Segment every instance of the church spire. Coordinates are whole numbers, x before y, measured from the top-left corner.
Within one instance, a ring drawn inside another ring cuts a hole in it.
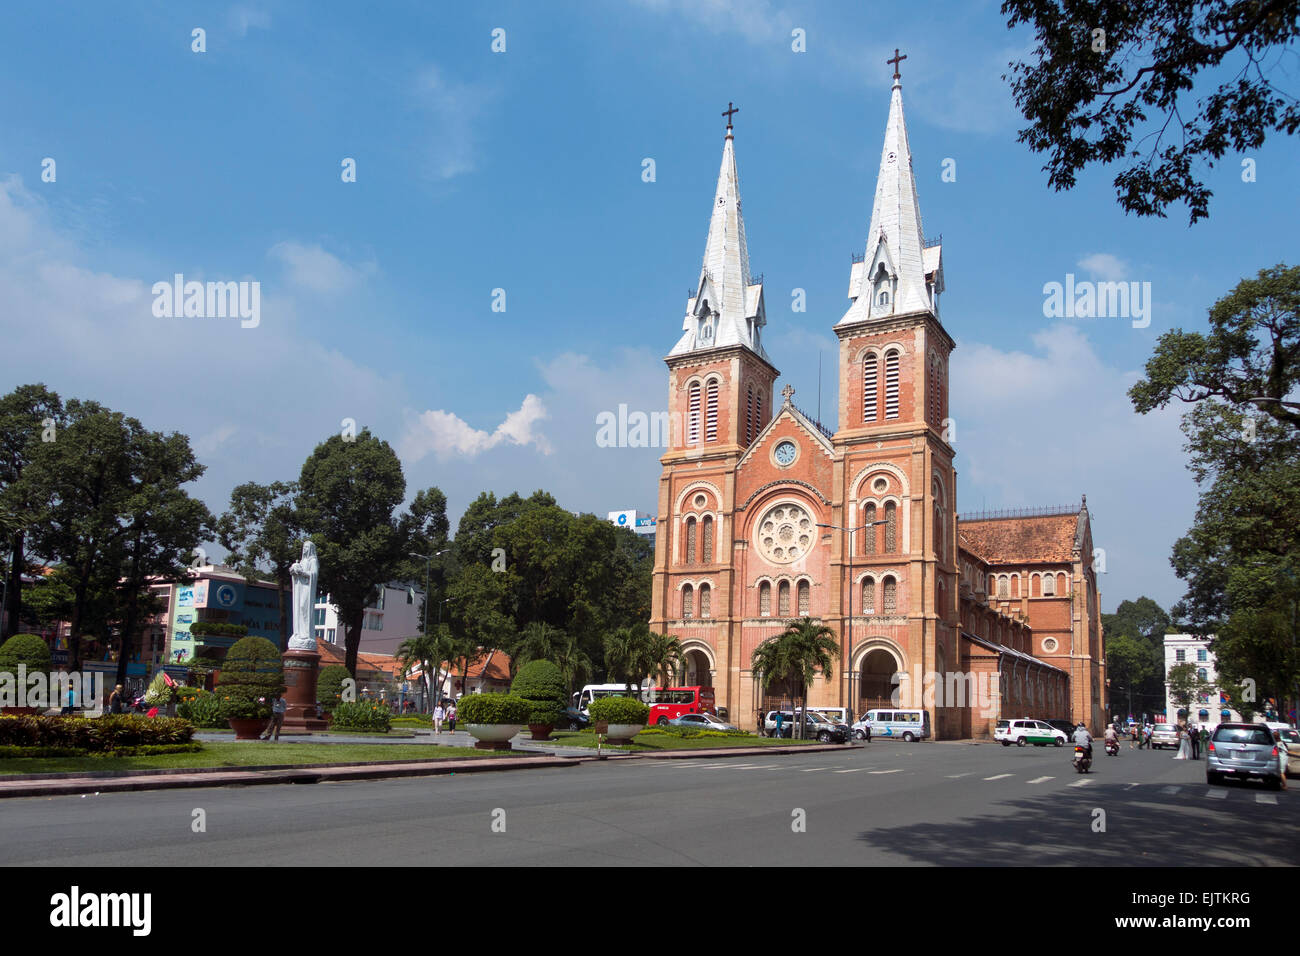
[[[942,291],[942,272],[939,245],[927,248],[923,236],[919,204],[902,103],[899,63],[905,58],[896,51],[890,62],[895,66],[889,112],[863,262],[854,262],[848,296],[854,302],[838,324],[844,325],[867,319],[927,311],[937,315],[938,293]]]
[[[682,337],[669,355],[706,349],[739,345],[749,348],[766,359],[760,340],[760,328],[766,323],[761,282],[753,282],[750,273],[735,154],[732,115],[740,111],[730,105],[723,115],[728,117],[722,157],[711,215],[702,266],[693,297],[688,298]]]

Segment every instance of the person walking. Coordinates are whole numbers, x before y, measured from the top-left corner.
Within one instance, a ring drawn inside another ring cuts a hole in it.
[[[1181,724],[1176,724],[1176,731],[1179,742],[1177,752],[1173,759],[1178,760],[1183,760],[1190,759],[1190,746],[1189,739],[1186,728]]]
[[[1189,735],[1191,750],[1191,759],[1195,760],[1199,760],[1200,746],[1200,728],[1196,725],[1192,725],[1189,729]]]
[[[108,710],[110,715],[120,715],[126,713],[127,707],[123,685],[117,684],[110,695],[108,703]]]
[[[454,701],[448,704],[446,712],[446,718],[448,722],[450,732],[454,733],[456,729],[457,715],[456,703]]]
[[[1128,728],[1130,739],[1130,751],[1134,750],[1138,745],[1138,726],[1134,723],[1130,723]]]
[[[287,708],[287,701],[283,698],[283,689],[278,691],[272,701],[271,706],[272,713],[264,734],[258,739],[278,741],[278,737],[282,728]]]
[[[432,717],[435,733],[440,735],[442,732],[442,723],[446,716],[446,712],[440,699],[435,706]]]
[[[766,724],[765,714],[761,709],[757,716],[757,735],[761,737],[766,735],[766,729],[765,722]]]
[[[780,739],[783,735],[784,714],[778,710],[775,720],[775,737]]]
[[[1272,731],[1275,742],[1275,746],[1279,755],[1280,767],[1279,765],[1280,777],[1279,783],[1282,790],[1287,790],[1287,773],[1289,757],[1286,742],[1282,739],[1280,730]]]

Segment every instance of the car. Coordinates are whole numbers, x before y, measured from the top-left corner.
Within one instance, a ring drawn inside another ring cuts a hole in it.
[[[1060,719],[1048,719],[1044,721],[1050,726],[1064,733],[1068,739],[1072,737],[1077,725],[1077,724],[1068,720]]]
[[[846,743],[849,738],[849,728],[842,724],[837,724],[814,712],[810,712],[805,721],[802,735],[804,739],[817,739],[823,742]],[[781,737],[792,737],[796,719],[796,712],[782,710],[783,720]],[[765,728],[768,736],[772,737],[776,736],[776,719],[777,711],[771,711],[766,715]]]
[[[1272,722],[1267,722],[1266,726],[1279,735],[1281,744],[1286,747],[1288,754],[1288,759],[1286,771],[1288,776],[1300,774],[1300,731],[1291,725]]]
[[[1025,718],[998,720],[993,738],[1004,746],[1009,746],[1013,743],[1022,747],[1029,743],[1039,746],[1053,745],[1059,747],[1064,745],[1069,738],[1065,733],[1040,720]]]
[[[908,743],[918,740],[927,740],[930,736],[929,713],[920,709],[899,709],[893,707],[867,710],[859,724],[863,726],[866,738],[876,737],[882,739],[898,739]]]
[[[1153,726],[1150,743],[1152,749],[1162,749],[1166,747],[1175,748],[1179,747],[1179,732],[1175,724],[1161,723]]]
[[[739,729],[709,713],[697,713],[695,714],[683,714],[676,718],[667,721],[667,725],[671,726],[722,731],[735,731]]]
[[[565,715],[560,723],[572,731],[578,731],[590,726],[591,722],[589,715],[585,712],[574,706],[570,706],[565,708]]]
[[[1206,783],[1212,785],[1218,784],[1229,777],[1245,780],[1251,777],[1261,777],[1271,789],[1279,789],[1283,781],[1278,747],[1268,726],[1256,723],[1221,723],[1215,729],[1206,746]]]

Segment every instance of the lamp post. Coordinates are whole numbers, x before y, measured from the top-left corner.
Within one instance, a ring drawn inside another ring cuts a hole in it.
[[[422,634],[427,638],[427,613],[430,596],[430,584],[431,562],[433,558],[448,553],[450,549],[445,549],[430,555],[425,555],[413,552],[409,552],[410,556],[426,560],[426,586],[424,594],[424,605],[422,611]],[[426,673],[425,678],[429,683],[432,698],[432,679]],[[430,702],[426,700],[426,706],[430,706]]]
[[[818,523],[816,527],[836,529],[847,533],[849,537],[849,549],[848,572],[849,585],[848,624],[846,654],[851,661],[852,647],[852,632],[853,626],[852,603],[854,584],[852,576],[854,551],[853,544],[853,535],[858,530],[862,530],[887,523],[887,519],[882,519],[859,526],[850,528],[824,523]],[[852,676],[850,676],[850,693],[852,688]],[[851,709],[855,702],[850,701]]]

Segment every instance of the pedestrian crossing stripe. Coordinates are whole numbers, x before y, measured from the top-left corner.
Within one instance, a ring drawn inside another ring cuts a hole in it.
[[[1271,794],[1256,793],[1256,802],[1260,804],[1266,804],[1277,805],[1277,797]]]
[[[993,781],[1009,777],[1014,776],[1014,774],[1008,773],[1004,773],[984,778],[985,781]]]
[[[1209,789],[1206,794],[1207,797],[1212,798],[1223,799],[1227,797],[1227,793],[1225,790]]]
[[[1069,786],[1074,787],[1080,787],[1091,784],[1092,780],[1090,779],[1082,779],[1073,783],[1069,784]]]
[[[1028,781],[1029,784],[1037,784],[1049,781],[1056,778],[1053,776],[1041,776],[1041,777]]]
[[[891,774],[901,772],[903,772],[901,768],[900,769],[884,770],[879,770],[867,771],[871,774]]]
[[[1177,794],[1182,788],[1178,786],[1167,786],[1162,788],[1162,792],[1168,794]]]

